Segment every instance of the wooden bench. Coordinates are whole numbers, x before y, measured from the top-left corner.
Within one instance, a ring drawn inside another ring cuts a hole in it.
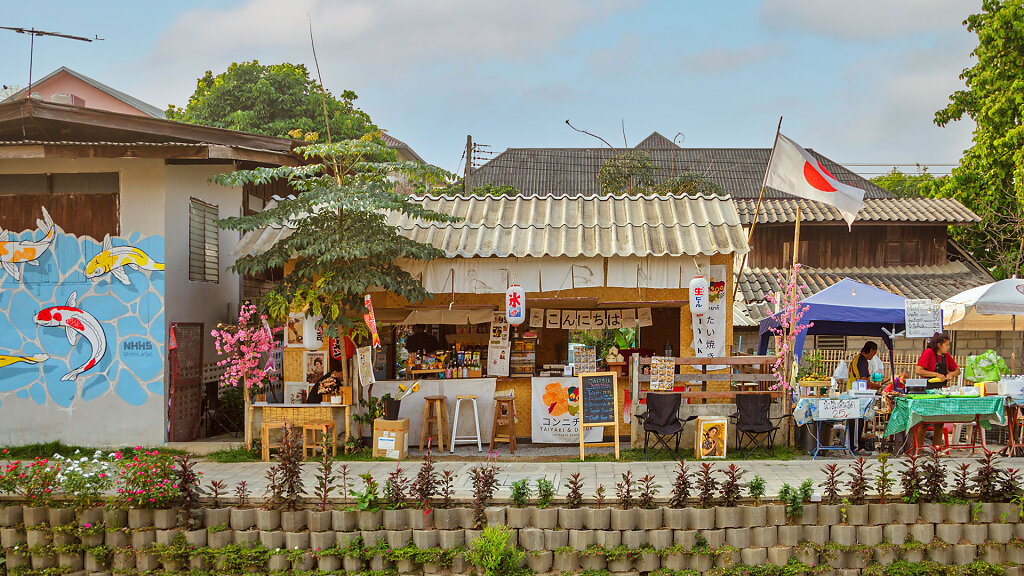
[[[770,392],[770,384],[778,381],[776,375],[769,372],[770,367],[777,359],[773,356],[730,356],[718,358],[694,357],[688,358],[675,358],[675,366],[699,367],[700,372],[674,374],[674,383],[688,388],[700,387],[701,396],[692,396],[696,391],[679,392],[685,398],[700,399],[704,404],[709,399],[733,399],[739,393]],[[639,358],[635,363],[637,399],[646,398],[647,389],[642,385],[650,383],[650,374],[642,374],[643,367],[651,365],[651,358]],[[736,389],[727,391],[707,391],[708,382],[728,382]],[[726,372],[708,372],[708,365],[725,366]],[[782,392],[778,391],[772,398],[782,397]]]

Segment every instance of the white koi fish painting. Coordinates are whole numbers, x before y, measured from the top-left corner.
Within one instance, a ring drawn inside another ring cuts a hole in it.
[[[77,343],[79,336],[84,336],[92,348],[91,356],[85,363],[63,376],[61,380],[70,380],[74,381],[84,372],[96,366],[103,357],[106,350],[106,338],[101,326],[95,317],[81,309],[76,307],[77,299],[77,292],[72,292],[65,306],[55,306],[44,309],[37,314],[34,320],[37,325],[47,327],[61,327],[65,328],[69,343],[74,347]]]
[[[130,278],[124,269],[128,268],[137,271],[143,270],[156,271],[164,271],[164,264],[153,260],[147,253],[136,247],[128,245],[113,247],[109,234],[104,237],[102,244],[102,251],[90,260],[85,269],[86,278],[95,279],[109,273],[126,286],[131,285]]]
[[[9,231],[0,228],[0,267],[16,280],[20,282],[22,273],[17,264],[26,263],[32,265],[39,265],[38,260],[54,242],[55,236],[54,223],[46,209],[42,207],[43,220],[37,220],[37,225],[44,233],[44,237],[40,240],[9,241]]]

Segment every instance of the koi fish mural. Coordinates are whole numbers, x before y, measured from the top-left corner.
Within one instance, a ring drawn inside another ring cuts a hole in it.
[[[21,271],[17,264],[26,263],[32,265],[39,265],[38,259],[47,251],[54,241],[56,235],[53,221],[46,209],[42,207],[43,220],[37,220],[37,225],[44,233],[44,237],[40,240],[9,241],[9,231],[0,228],[0,267],[17,281],[21,282]]]
[[[70,380],[75,381],[82,373],[91,369],[103,358],[106,350],[106,338],[101,326],[95,317],[81,309],[76,307],[77,299],[77,292],[72,292],[65,306],[55,306],[43,309],[36,316],[34,321],[37,325],[45,327],[61,327],[65,328],[68,340],[72,347],[76,345],[80,336],[84,336],[92,348],[92,353],[87,362],[64,375],[60,380],[65,381]]]
[[[85,276],[90,279],[95,279],[109,273],[126,286],[131,286],[131,281],[124,268],[129,268],[136,271],[146,270],[153,271],[164,271],[164,264],[154,260],[144,251],[136,247],[129,245],[114,247],[108,234],[103,239],[101,252],[92,258],[86,266]]]
[[[49,359],[49,355],[45,353],[40,353],[30,356],[0,355],[0,369],[17,363],[36,364],[43,362]]]

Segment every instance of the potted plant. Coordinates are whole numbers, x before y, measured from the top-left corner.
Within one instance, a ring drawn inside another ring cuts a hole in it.
[[[404,508],[408,499],[409,480],[404,475],[399,461],[394,469],[388,476],[383,489],[383,501],[384,505],[383,520],[385,529],[395,531],[408,529],[408,516]]]
[[[865,458],[859,457],[853,462],[849,481],[847,481],[847,487],[849,491],[849,504],[846,508],[847,522],[852,525],[859,526],[866,525],[868,521],[868,508],[866,504],[867,491],[869,486],[867,472],[870,467]]]
[[[766,525],[767,521],[766,507],[763,505],[762,501],[766,493],[766,481],[760,476],[756,474],[748,484],[748,493],[753,501],[753,505],[749,506],[743,507],[743,524],[747,527],[762,527]]]
[[[526,507],[529,503],[531,492],[529,484],[529,479],[523,478],[512,483],[510,493],[510,499],[513,506],[506,511],[506,522],[509,527],[514,529],[527,528],[530,526],[531,511]]]
[[[611,530],[615,531],[632,530],[636,529],[636,520],[633,513],[634,499],[633,495],[635,482],[630,471],[627,471],[621,475],[621,481],[616,483],[616,494],[619,500],[621,508],[611,510]]]
[[[381,399],[383,410],[383,418],[387,420],[397,420],[399,416],[401,401],[409,395],[420,390],[421,381],[417,380],[411,384],[399,384],[399,391],[394,398],[390,393],[386,393]]]
[[[533,527],[550,530],[557,526],[558,520],[558,510],[551,507],[555,493],[555,488],[552,482],[544,476],[536,479],[537,506],[533,511]]]
[[[433,513],[434,526],[440,530],[454,530],[463,528],[467,525],[472,526],[472,510],[465,508],[453,508],[454,481],[455,477],[454,472],[450,470],[445,470],[441,473],[439,493],[440,499]]]
[[[599,484],[595,492],[595,507],[586,509],[584,516],[584,524],[586,529],[591,530],[608,530],[610,526],[611,509],[602,507],[605,499],[606,491],[603,484]]]
[[[583,495],[582,497],[583,483],[580,478],[581,474],[577,472],[570,475],[569,479],[566,483],[567,492],[564,505],[558,509],[558,524],[560,528],[567,530],[578,530],[583,528],[585,512],[581,510]]]
[[[889,461],[889,454],[885,453],[881,453],[878,458],[878,468],[875,479],[875,490],[879,498],[879,504],[869,504],[869,520],[872,525],[879,525],[884,526],[893,523],[894,511],[890,501],[890,491],[895,482],[892,476],[891,467]]]
[[[572,573],[578,570],[579,564],[578,555],[577,551],[568,546],[564,546],[553,551],[553,564],[552,569],[557,572],[562,573]]]
[[[737,507],[741,492],[740,480],[745,472],[741,470],[734,464],[730,464],[723,472],[725,479],[721,486],[721,506],[716,506],[716,517],[715,524],[717,528],[738,528],[741,524],[742,513]]]
[[[333,470],[333,457],[332,440],[326,426],[321,435],[322,440],[320,444],[321,456],[316,477],[316,484],[314,488],[314,496],[317,508],[308,512],[307,524],[311,532],[323,532],[331,530],[333,522],[332,513],[328,509],[328,501],[331,494],[335,489],[335,476]]]
[[[383,515],[380,509],[379,485],[370,473],[365,473],[359,476],[363,482],[363,490],[350,489],[350,494],[354,497],[356,508],[358,512],[358,528],[362,531],[370,531],[377,530],[383,523]]]
[[[718,487],[718,482],[714,475],[714,470],[711,463],[703,463],[698,471],[696,480],[699,508],[691,511],[691,527],[698,530],[712,530],[715,526],[716,513],[714,508]]]
[[[689,523],[689,511],[686,507],[691,494],[692,487],[685,461],[679,461],[673,482],[669,505],[663,511],[663,521],[666,528],[681,530],[687,528]]]
[[[351,494],[349,487],[349,470],[347,464],[343,464],[339,469],[339,475],[341,479],[341,483],[338,489],[342,499],[341,510],[332,510],[332,526],[333,530],[341,532],[350,532],[358,529],[359,525],[358,521],[359,517],[359,513],[348,499]]]
[[[639,509],[635,511],[636,519],[636,527],[640,530],[653,530],[663,526],[662,517],[662,508],[655,505],[655,499],[661,486],[654,483],[654,476],[650,475],[645,475],[640,480],[640,491],[637,500]]]

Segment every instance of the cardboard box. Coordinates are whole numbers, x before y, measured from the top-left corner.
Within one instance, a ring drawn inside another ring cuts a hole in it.
[[[372,445],[372,456],[393,459],[402,459],[408,457],[409,435],[409,418],[400,418],[396,420],[386,420],[378,417],[374,422]]]

